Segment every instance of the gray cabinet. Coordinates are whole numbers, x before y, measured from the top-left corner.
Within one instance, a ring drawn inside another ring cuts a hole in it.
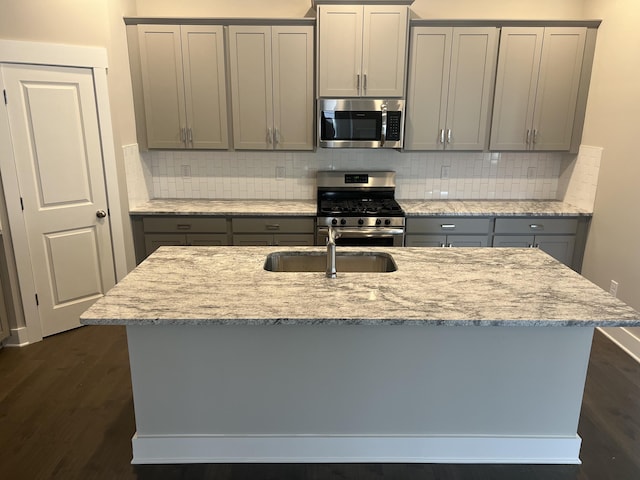
[[[486,148],[488,139],[490,104],[492,98],[499,30],[495,27],[412,27],[411,40],[404,149],[409,150],[482,150]]]
[[[161,246],[183,246],[187,245],[212,246],[229,245],[229,239],[226,218],[222,217],[165,216],[147,216],[142,218],[142,225],[144,248],[144,257],[148,256]]]
[[[239,246],[268,246],[272,245],[287,246],[314,246],[315,219],[310,217],[236,217],[231,220],[232,236],[232,244]]]
[[[490,150],[516,150],[567,151],[571,148],[575,117],[579,94],[587,30],[583,27],[503,27],[501,33],[497,72],[490,146]]]
[[[406,222],[406,230],[405,245],[409,247],[485,247],[490,246],[491,240],[492,219],[488,217],[418,217],[414,218],[410,217]]]
[[[493,247],[506,247],[539,248],[566,265],[574,267],[574,256],[576,241],[576,235],[578,231],[578,218],[549,218],[529,217],[527,218],[500,218],[496,219],[493,242]]]

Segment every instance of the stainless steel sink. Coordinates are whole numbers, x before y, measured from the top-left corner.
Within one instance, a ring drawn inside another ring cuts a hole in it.
[[[264,270],[275,272],[325,272],[327,265],[325,252],[275,252],[267,255],[264,265]],[[386,253],[362,252],[337,252],[336,257],[336,269],[338,273],[345,272],[372,272],[380,273],[397,271],[397,265],[392,256]]]

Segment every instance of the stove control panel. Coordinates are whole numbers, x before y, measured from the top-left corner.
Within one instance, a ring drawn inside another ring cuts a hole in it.
[[[404,217],[391,217],[387,218],[371,217],[321,217],[317,217],[317,226],[332,226],[355,227],[404,227],[405,223]]]

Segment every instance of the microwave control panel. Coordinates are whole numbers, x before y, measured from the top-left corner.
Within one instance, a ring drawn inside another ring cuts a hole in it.
[[[387,125],[386,140],[391,141],[400,141],[401,123],[401,117],[402,113],[399,111],[391,111],[387,113]]]

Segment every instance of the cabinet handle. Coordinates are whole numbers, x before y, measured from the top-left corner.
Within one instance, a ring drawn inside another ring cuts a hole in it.
[[[534,145],[537,143],[537,137],[538,133],[537,129],[534,129],[533,132],[533,136],[532,141]]]
[[[535,230],[542,230],[544,229],[544,225],[542,224],[531,224],[529,225],[530,229]]]
[[[274,145],[276,145],[280,143],[280,133],[278,128],[274,128]]]
[[[526,138],[526,144],[529,145],[531,140],[531,130],[529,129],[527,129]]]
[[[444,229],[455,229],[456,227],[456,225],[454,224],[441,224],[441,228]]]
[[[270,146],[271,145],[273,140],[272,139],[272,132],[271,128],[268,128],[267,131],[267,138],[266,136],[267,142]]]
[[[180,130],[180,139],[182,143],[186,142],[186,128],[184,127],[183,126]]]
[[[175,227],[179,230],[190,230],[191,226],[190,224],[177,224],[177,227]]]
[[[440,130],[439,140],[440,144],[444,144],[445,140],[445,130],[443,129]]]
[[[446,247],[445,243],[441,243],[440,246],[442,248]]]
[[[447,143],[451,143],[452,136],[451,131],[451,129],[448,129],[447,132]]]
[[[453,248],[453,246],[450,242],[448,245],[447,243],[447,248]]]
[[[280,225],[278,224],[267,224],[266,226],[266,230],[275,231],[280,229]]]
[[[366,72],[363,76],[363,87],[365,95],[366,95],[367,87],[367,75]]]
[[[188,141],[191,143],[193,143],[193,134],[192,129],[190,126],[188,129]]]
[[[359,94],[360,88],[360,74],[357,74],[356,77],[356,89]]]

